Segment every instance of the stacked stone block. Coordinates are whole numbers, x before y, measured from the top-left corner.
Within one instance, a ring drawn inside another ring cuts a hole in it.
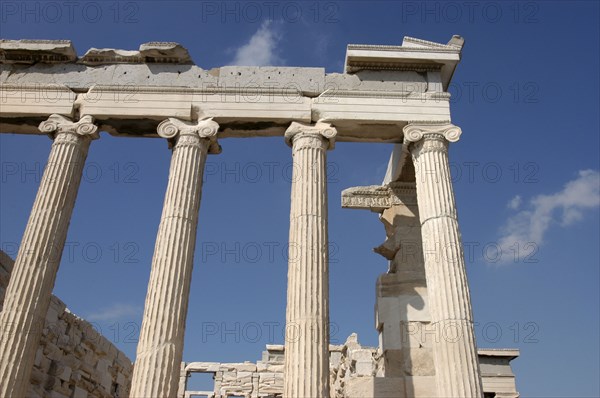
[[[27,398],[93,398],[128,397],[133,367],[132,362],[108,340],[97,332],[92,325],[69,311],[64,302],[52,295],[46,316],[41,340],[37,350],[31,376],[31,383],[27,394]],[[4,294],[14,263],[8,255],[0,251],[0,309],[4,300]]]

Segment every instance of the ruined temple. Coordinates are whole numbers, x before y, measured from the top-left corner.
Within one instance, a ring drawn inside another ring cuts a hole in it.
[[[2,258],[5,290],[0,322],[0,396],[77,397],[129,396],[133,398],[205,396],[216,397],[518,397],[510,362],[519,355],[518,350],[483,350],[476,347],[470,297],[449,165],[448,146],[458,141],[463,131],[451,122],[448,88],[461,57],[464,40],[457,35],[444,44],[406,37],[400,46],[348,45],[344,73],[325,73],[324,68],[227,66],[206,71],[194,64],[187,50],[177,43],[150,42],[133,51],[91,48],[80,58],[69,41],[34,40],[0,41],[0,132],[47,136],[54,141],[15,262]],[[290,146],[293,165],[289,240],[295,251],[289,262],[286,319],[286,337],[284,346],[268,346],[260,362],[235,364],[198,362],[182,363],[183,343],[206,156],[221,153],[220,140],[248,138],[277,135]],[[132,136],[165,140],[172,153],[167,189],[157,236],[135,365],[101,336],[87,330],[86,322],[70,313],[52,292],[87,154],[102,131],[115,137]],[[348,187],[342,194],[342,207],[374,211],[384,225],[386,241],[375,250],[389,261],[389,270],[376,281],[375,327],[380,335],[379,347],[362,347],[354,334],[342,346],[329,345],[327,152],[335,149],[335,142],[395,143],[381,186]],[[187,392],[185,380],[191,372],[214,373],[214,391]]]

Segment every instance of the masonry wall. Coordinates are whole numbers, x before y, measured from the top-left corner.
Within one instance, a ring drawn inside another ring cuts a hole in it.
[[[330,345],[330,398],[389,398],[420,397],[435,398],[437,394],[435,387],[435,376],[389,376],[385,374],[387,362],[380,348],[364,347],[359,344],[357,335],[353,332],[343,345]],[[255,363],[248,362],[240,363],[197,362],[183,363],[178,398],[197,398],[201,397],[218,398],[238,397],[253,398],[282,398],[283,392],[284,345],[267,345],[261,360]],[[519,354],[514,350],[488,349],[479,351],[479,359],[482,364],[483,383],[485,395],[500,398],[518,398],[519,394],[516,389],[515,378],[510,363]],[[213,389],[208,391],[194,391],[186,388],[187,377],[192,373],[213,373],[214,383]]]
[[[133,366],[131,361],[108,340],[95,331],[92,325],[69,311],[61,300],[53,295],[45,321],[43,336],[37,352],[31,378],[31,386],[28,393],[28,398],[87,398],[128,397]],[[4,297],[14,262],[6,253],[0,251],[0,310],[3,306]]]

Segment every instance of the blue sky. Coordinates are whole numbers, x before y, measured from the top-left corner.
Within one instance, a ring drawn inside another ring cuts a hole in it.
[[[481,2],[361,1],[333,2],[202,2],[180,1],[1,2],[1,38],[71,39],[80,56],[90,47],[133,49],[147,41],[176,41],[188,48],[195,63],[206,69],[230,64],[247,64],[325,67],[328,72],[341,72],[347,43],[400,44],[404,35],[445,43],[456,33],[467,40],[451,89],[453,122],[464,130],[460,141],[450,148],[462,237],[468,250],[466,257],[479,347],[519,347],[522,356],[513,362],[519,390],[524,397],[599,396],[599,167],[599,3],[594,1]],[[184,361],[256,361],[267,343],[283,343],[287,262],[285,252],[289,225],[290,151],[282,138],[222,139],[223,154],[209,157],[206,170],[184,353]],[[104,134],[91,148],[54,292],[77,314],[95,322],[102,332],[133,359],[141,319],[153,247],[166,184],[170,154],[164,141],[117,138]],[[383,226],[374,213],[340,209],[340,192],[347,187],[381,183],[391,149],[391,145],[339,143],[329,155],[332,170],[329,185],[331,260],[330,268],[332,341],[341,344],[352,331],[358,333],[361,344],[377,346],[373,312],[375,278],[387,270],[387,260],[371,251],[385,239]],[[13,257],[23,232],[51,143],[42,136],[0,135],[1,165],[0,244]]]

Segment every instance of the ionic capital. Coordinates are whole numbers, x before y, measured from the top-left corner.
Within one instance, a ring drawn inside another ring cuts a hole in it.
[[[462,130],[458,127],[450,123],[410,123],[403,128],[405,142],[417,142],[429,135],[441,135],[449,142],[456,142],[459,140]]]
[[[160,123],[157,128],[158,135],[169,140],[170,145],[181,137],[184,136],[196,136],[209,141],[210,142],[208,153],[220,153],[221,149],[217,141],[217,134],[220,126],[211,118],[200,120],[196,124],[175,118],[168,118]]]
[[[300,135],[315,136],[319,136],[320,139],[324,139],[328,141],[328,147],[325,149],[331,150],[334,148],[335,142],[335,138],[337,134],[337,130],[330,124],[322,122],[318,122],[313,125],[296,122],[292,122],[285,133],[285,142],[291,147],[293,146],[293,142],[296,137]]]
[[[94,139],[98,138],[98,126],[95,125],[93,117],[89,115],[82,116],[79,121],[75,122],[68,118],[58,114],[52,114],[48,119],[40,123],[39,128],[40,131],[49,135],[54,138],[57,134],[64,133],[69,133]]]

